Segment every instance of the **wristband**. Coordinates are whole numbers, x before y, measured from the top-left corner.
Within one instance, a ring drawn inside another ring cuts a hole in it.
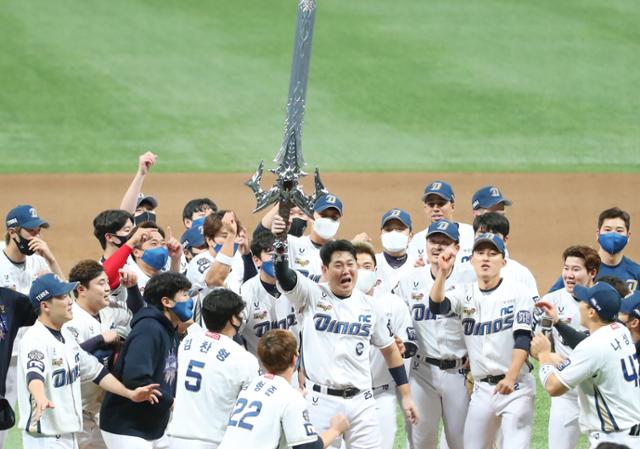
[[[227,266],[231,266],[233,262],[233,257],[221,253],[217,253],[215,259],[215,261]]]
[[[556,372],[556,368],[553,365],[549,364],[545,364],[540,366],[539,372],[539,376],[542,386],[544,387],[550,375]]]
[[[393,368],[389,368],[389,371],[393,379],[397,386],[408,384],[408,380],[406,372],[404,365],[401,365]]]

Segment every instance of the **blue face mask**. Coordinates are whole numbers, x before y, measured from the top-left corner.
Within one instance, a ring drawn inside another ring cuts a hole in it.
[[[156,247],[158,248],[149,249],[145,250],[141,258],[141,260],[151,267],[158,270],[162,269],[166,264],[169,257],[169,253],[167,247]]]
[[[609,232],[611,233],[600,234],[598,238],[598,242],[603,249],[608,253],[612,255],[618,253],[623,250],[626,246],[628,242],[628,237],[614,232]]]
[[[214,247],[214,251],[217,253],[215,254],[219,253],[219,252],[223,245],[221,244],[216,244]],[[233,252],[234,256],[240,244],[234,243]]]
[[[262,264],[261,268],[265,273],[266,274],[272,277],[275,277],[275,268],[274,263],[271,259],[270,261],[263,261]]]
[[[190,296],[186,301],[181,302],[177,302],[175,306],[171,309],[178,318],[183,322],[185,322],[191,319],[193,315],[193,300]]]

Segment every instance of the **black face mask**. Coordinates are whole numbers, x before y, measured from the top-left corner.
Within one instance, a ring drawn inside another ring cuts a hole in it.
[[[134,217],[134,222],[136,226],[142,223],[147,221],[151,222],[156,223],[156,214],[152,212],[146,211],[139,215]]]
[[[36,252],[29,248],[29,240],[25,239],[21,235],[17,234],[19,240],[15,238],[13,238],[13,240],[16,244],[19,250],[23,255],[28,256],[32,255]]]
[[[115,246],[119,248],[126,243],[129,239],[129,234],[125,235],[112,234],[112,236],[118,238],[119,242],[118,243],[114,242],[112,242]]]
[[[288,234],[298,237],[301,237],[304,233],[307,226],[307,221],[301,218],[293,218],[289,229]]]

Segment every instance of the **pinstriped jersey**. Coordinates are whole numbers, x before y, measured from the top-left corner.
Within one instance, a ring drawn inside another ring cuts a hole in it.
[[[640,422],[640,368],[638,364],[638,357],[628,329],[620,323],[613,323],[596,330],[587,338],[578,344],[571,355],[558,368],[557,375],[560,381],[568,388],[577,388],[580,406],[580,427],[583,432],[599,431],[608,432],[616,432],[629,429]]]

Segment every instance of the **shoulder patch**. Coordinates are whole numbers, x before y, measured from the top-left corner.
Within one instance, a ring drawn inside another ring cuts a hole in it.
[[[531,325],[532,321],[532,319],[531,312],[527,311],[519,311],[517,315],[517,323],[520,324]]]
[[[557,371],[561,371],[567,367],[571,364],[571,362],[570,358],[567,358],[561,362],[557,367]]]
[[[41,351],[37,350],[33,350],[29,352],[27,356],[29,360],[41,361],[44,359],[44,355]]]

